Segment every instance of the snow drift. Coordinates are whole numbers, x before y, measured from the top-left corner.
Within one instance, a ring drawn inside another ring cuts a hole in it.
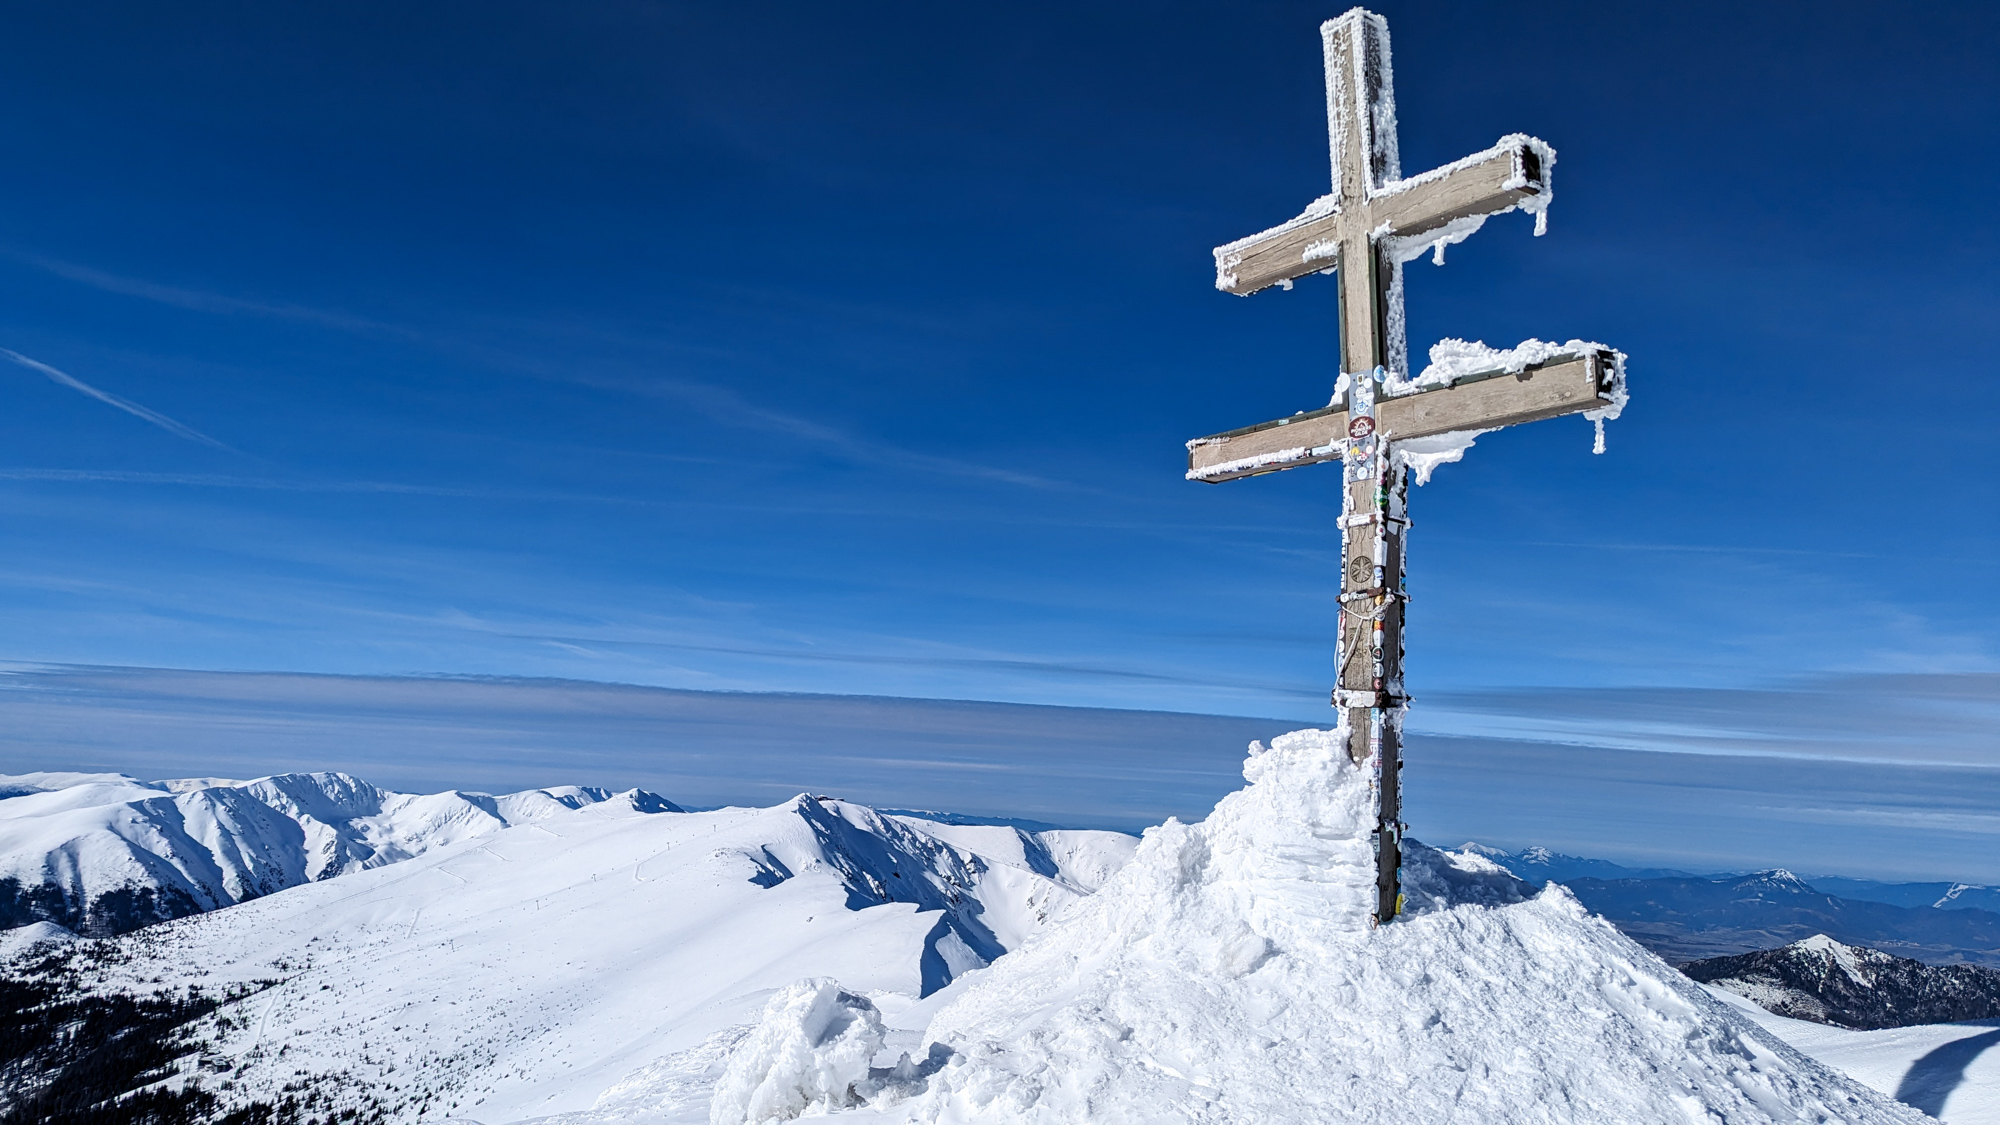
[[[1536,892],[1484,858],[1411,846],[1405,872],[1411,912],[1390,927],[1369,926],[1371,790],[1367,772],[1347,761],[1337,732],[1300,731],[1251,750],[1245,788],[1224,799],[1204,823],[1169,823],[1148,832],[1132,863],[1035,941],[960,984],[961,992],[931,1017],[920,1040],[942,1064],[921,1083],[890,1083],[855,1115],[898,1121],[1111,1122],[1918,1122],[1925,1118],[1790,1049],[1583,909],[1558,885]],[[714,1125],[765,1121],[739,1102],[717,1097]],[[759,1104],[836,1105],[807,1088]],[[760,1025],[737,1051],[787,1039],[777,1028]],[[796,1012],[772,1011],[766,1024],[796,1021]],[[784,1073],[818,1073],[795,1058]]]
[[[887,1034],[879,1011],[869,999],[846,991],[830,978],[806,979],[780,990],[767,1004],[756,1029],[733,1055],[714,1095],[712,1115],[718,1121],[788,1120],[810,1110],[824,1111],[854,1106],[870,1091],[871,1062],[884,1045]]]

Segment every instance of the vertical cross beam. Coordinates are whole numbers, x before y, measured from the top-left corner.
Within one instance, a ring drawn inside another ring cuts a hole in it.
[[[1422,393],[1390,401],[1398,432],[1378,432],[1373,397],[1385,374],[1409,377],[1400,262],[1414,251],[1461,241],[1491,216],[1518,209],[1537,214],[1537,234],[1549,202],[1554,150],[1535,138],[1515,133],[1488,149],[1406,180],[1400,170],[1388,29],[1384,17],[1357,7],[1321,25],[1333,189],[1289,221],[1214,249],[1217,288],[1242,296],[1318,273],[1336,273],[1342,381],[1350,386],[1346,410],[1332,407],[1189,443],[1189,479],[1220,481],[1343,458],[1342,587],[1334,706],[1340,711],[1350,757],[1374,769],[1379,799],[1376,920],[1386,923],[1400,911],[1400,724],[1406,700],[1402,684],[1407,469],[1394,463],[1386,441],[1505,425],[1582,410],[1615,411],[1622,402],[1622,374],[1606,385],[1588,373],[1603,370],[1596,345],[1573,357],[1588,380],[1580,400],[1558,403],[1565,380],[1552,374],[1535,394],[1536,404],[1501,405],[1505,388],[1461,392],[1482,399],[1468,414]]]
[[[1401,265],[1385,256],[1375,234],[1369,195],[1383,184],[1400,178],[1388,34],[1384,19],[1358,9],[1322,26],[1333,194],[1338,200],[1338,222],[1334,250],[1343,372],[1362,373],[1382,367],[1406,376],[1407,361],[1401,321]]]
[[[1347,753],[1354,762],[1371,766],[1378,800],[1376,921],[1386,923],[1400,913],[1400,732],[1403,702],[1404,547],[1407,528],[1408,469],[1396,462],[1388,442],[1376,431],[1375,402],[1380,369],[1352,377],[1348,398],[1348,439],[1344,473],[1341,590],[1336,649],[1337,676],[1333,704],[1341,711],[1348,736]]]

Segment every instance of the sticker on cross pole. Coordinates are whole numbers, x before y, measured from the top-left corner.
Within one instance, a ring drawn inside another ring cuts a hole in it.
[[[1375,432],[1376,423],[1374,418],[1366,415],[1354,417],[1350,420],[1347,430],[1349,437],[1356,440],[1368,437]]]

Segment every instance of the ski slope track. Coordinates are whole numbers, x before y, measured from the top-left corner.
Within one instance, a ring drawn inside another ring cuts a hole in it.
[[[393,793],[342,773],[286,774],[244,783],[201,778],[148,783],[125,775],[43,773],[0,777],[0,927],[47,921],[86,935],[104,936],[253,899],[294,886],[401,861],[439,847],[600,802],[614,802],[643,813],[679,810],[653,793],[564,786],[497,797],[459,792],[419,795]]]
[[[1024,948],[961,983],[932,1015],[925,1004],[881,1020],[880,1045],[894,1049],[897,1026],[922,1026],[903,1065],[854,1068],[855,1040],[872,1037],[867,1001],[822,984],[785,993],[719,1070],[712,1125],[771,1121],[801,1110],[896,1122],[1522,1122],[1921,1122],[1924,1116],[1806,1057],[1587,912],[1559,885],[1538,892],[1481,857],[1411,847],[1405,871],[1412,913],[1389,927],[1370,927],[1372,798],[1367,772],[1347,761],[1338,732],[1300,731],[1252,751],[1246,788],[1224,799],[1205,822],[1149,830],[1131,865]],[[654,1080],[688,1085],[714,1059],[692,1056],[680,1073],[661,1067]]]
[[[365,1120],[502,1122],[591,1106],[609,1086],[658,1058],[754,1019],[771,992],[808,973],[836,975],[892,1007],[931,992],[1026,940],[1125,863],[1137,841],[1118,833],[939,824],[803,795],[776,808],[652,813],[631,800],[559,803],[544,816],[432,847],[421,854],[101,941],[63,944],[79,990],[140,995],[199,986],[214,996],[245,984],[257,990],[190,1028],[200,1048],[182,1059],[168,1087],[193,1082],[221,1095],[225,1109],[312,1090],[323,1098],[314,1115],[352,1108]]]

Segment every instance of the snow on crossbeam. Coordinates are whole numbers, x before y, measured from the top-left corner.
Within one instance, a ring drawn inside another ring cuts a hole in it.
[[[1378,433],[1391,442],[1462,431],[1484,430],[1605,408],[1613,404],[1620,367],[1618,353],[1602,349],[1560,355],[1511,371],[1500,366],[1456,377],[1442,388],[1388,398],[1377,405]],[[1328,461],[1339,461],[1345,454],[1349,418],[1344,403],[1189,441],[1187,480],[1216,483]]]
[[[1481,152],[1415,177],[1393,181],[1365,192],[1361,208],[1343,207],[1337,195],[1322,196],[1295,218],[1267,230],[1215,248],[1216,288],[1237,295],[1246,295],[1335,267],[1345,227],[1352,227],[1380,238],[1392,238],[1414,245],[1418,254],[1431,245],[1428,236],[1443,235],[1454,220],[1488,217],[1518,209],[1541,213],[1549,201],[1547,175],[1555,160],[1554,150],[1542,140],[1517,133]]]

